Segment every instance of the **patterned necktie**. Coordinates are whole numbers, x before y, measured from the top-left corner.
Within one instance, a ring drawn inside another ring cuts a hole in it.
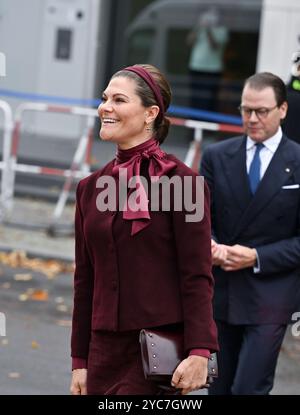
[[[260,181],[260,170],[261,166],[260,153],[261,149],[265,146],[261,143],[258,143],[254,145],[257,147],[252,161],[250,165],[249,174],[249,182],[252,193],[253,194],[256,192],[258,185]]]

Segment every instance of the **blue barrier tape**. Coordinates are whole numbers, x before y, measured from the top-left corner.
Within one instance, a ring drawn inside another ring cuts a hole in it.
[[[20,99],[28,101],[39,101],[55,103],[63,104],[68,105],[73,105],[88,106],[97,107],[101,101],[96,99],[81,99],[64,97],[47,95],[18,92],[13,91],[4,89],[0,89],[0,96],[4,96],[12,98]]]
[[[237,116],[223,114],[215,112],[204,110],[193,109],[188,107],[174,106],[170,106],[169,111],[173,115],[180,116],[191,119],[197,119],[209,121],[218,123],[222,123],[238,125],[242,125],[241,117]]]
[[[96,107],[101,103],[101,99],[81,99],[64,97],[47,95],[18,92],[5,89],[0,89],[0,96],[2,96],[30,101],[39,101],[69,105],[74,105]],[[177,106],[173,105],[169,107],[168,114],[175,116],[191,119],[196,119],[209,121],[219,123],[224,123],[228,124],[241,125],[241,118],[237,116],[228,115],[210,111],[194,109],[187,107]]]

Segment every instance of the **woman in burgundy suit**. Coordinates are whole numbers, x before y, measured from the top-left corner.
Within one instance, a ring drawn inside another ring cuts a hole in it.
[[[72,350],[73,370],[71,385],[71,394],[156,394],[160,391],[155,383],[144,379],[139,342],[139,331],[143,328],[181,328],[184,333],[184,343],[186,357],[177,368],[171,382],[183,395],[206,384],[207,362],[210,352],[218,349],[215,325],[212,316],[213,281],[211,271],[211,242],[208,192],[206,187],[199,203],[198,175],[173,156],[162,151],[159,146],[168,134],[169,122],[165,115],[170,103],[171,93],[169,85],[158,69],[150,65],[133,65],[115,73],[103,93],[103,100],[98,109],[101,125],[100,135],[103,140],[117,143],[116,158],[78,184],[75,225],[76,231],[76,267],[74,279],[74,304],[71,346]],[[155,209],[154,197],[149,188],[163,177],[167,179],[175,179],[177,185],[166,187],[160,186]],[[190,193],[184,188],[184,198],[179,186],[190,178]],[[194,203],[191,208],[184,202],[189,194]],[[201,203],[203,214],[196,216]],[[164,201],[169,201],[169,207],[163,207]]]

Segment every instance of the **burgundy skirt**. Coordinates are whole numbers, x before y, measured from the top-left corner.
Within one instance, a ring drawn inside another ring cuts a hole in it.
[[[87,391],[88,395],[156,395],[162,393],[158,386],[153,382],[147,381],[144,377],[140,350],[139,337],[139,331],[116,332],[104,331],[92,331],[92,333],[89,350],[87,382]]]

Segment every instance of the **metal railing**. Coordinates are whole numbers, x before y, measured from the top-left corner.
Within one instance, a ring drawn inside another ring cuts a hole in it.
[[[10,187],[10,180],[11,176],[10,167],[11,140],[11,136],[13,125],[13,117],[11,108],[9,104],[5,101],[0,100],[0,109],[4,116],[3,141],[2,160],[0,163],[0,170],[2,170],[1,183],[0,208],[0,221],[4,218],[6,212],[11,208]]]

